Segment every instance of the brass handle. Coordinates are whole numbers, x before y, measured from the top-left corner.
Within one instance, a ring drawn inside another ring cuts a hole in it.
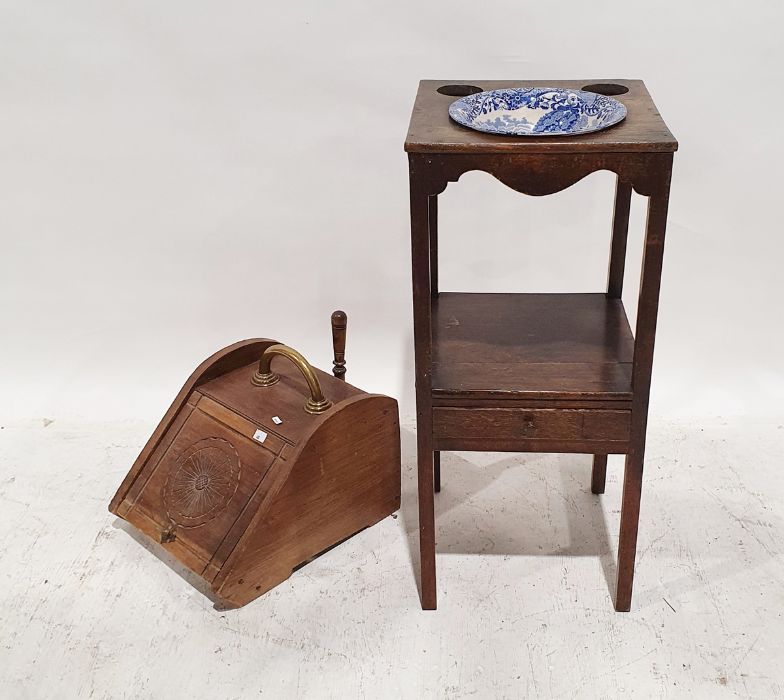
[[[304,407],[305,411],[312,414],[318,414],[328,410],[333,403],[324,397],[317,377],[312,367],[302,355],[291,347],[281,344],[277,344],[269,347],[263,352],[257,369],[252,376],[251,381],[256,386],[269,386],[278,382],[280,378],[278,374],[271,371],[271,361],[273,356],[280,355],[287,358],[295,364],[302,373],[306,380],[311,394]]]

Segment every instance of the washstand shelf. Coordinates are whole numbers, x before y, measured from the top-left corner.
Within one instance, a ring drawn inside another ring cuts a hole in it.
[[[672,163],[678,144],[659,114],[642,80],[524,81],[424,81],[420,83],[405,144],[409,159],[416,384],[418,473],[422,608],[436,609],[434,491],[440,491],[440,450],[462,450],[585,453],[594,455],[591,488],[595,494],[604,493],[607,454],[626,454],[619,546],[615,609],[628,612],[631,602],[651,374]],[[486,171],[516,191],[531,195],[555,194],[599,169],[617,174],[607,292],[582,294],[478,294],[438,292],[438,195],[467,171]],[[448,117],[449,104],[458,97],[485,90],[526,86],[552,86],[588,90],[614,96],[628,108],[627,119],[614,127],[583,136],[514,137],[482,133],[456,124]],[[648,214],[635,334],[631,331],[621,299],[632,190],[648,198]]]

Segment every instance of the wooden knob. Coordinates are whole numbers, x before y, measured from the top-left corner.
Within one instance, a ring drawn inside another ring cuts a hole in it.
[[[333,364],[333,375],[338,378],[345,380],[346,369],[345,354],[345,349],[347,322],[347,316],[345,312],[341,310],[335,310],[331,316],[331,321],[334,357]]]

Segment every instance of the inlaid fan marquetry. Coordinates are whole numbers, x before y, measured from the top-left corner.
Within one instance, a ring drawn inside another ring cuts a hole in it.
[[[183,453],[167,480],[164,489],[164,501],[171,520],[183,526],[190,527],[204,524],[220,513],[233,497],[239,483],[240,469],[240,460],[234,447],[226,440],[218,438],[207,438],[194,444]]]

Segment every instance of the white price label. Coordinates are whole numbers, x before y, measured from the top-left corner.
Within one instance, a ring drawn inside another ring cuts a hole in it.
[[[273,423],[277,425],[283,424],[282,423],[283,421],[282,420],[279,416],[273,416],[272,419]]]
[[[266,439],[268,435],[266,432],[258,428],[253,435],[253,439],[262,444]]]

